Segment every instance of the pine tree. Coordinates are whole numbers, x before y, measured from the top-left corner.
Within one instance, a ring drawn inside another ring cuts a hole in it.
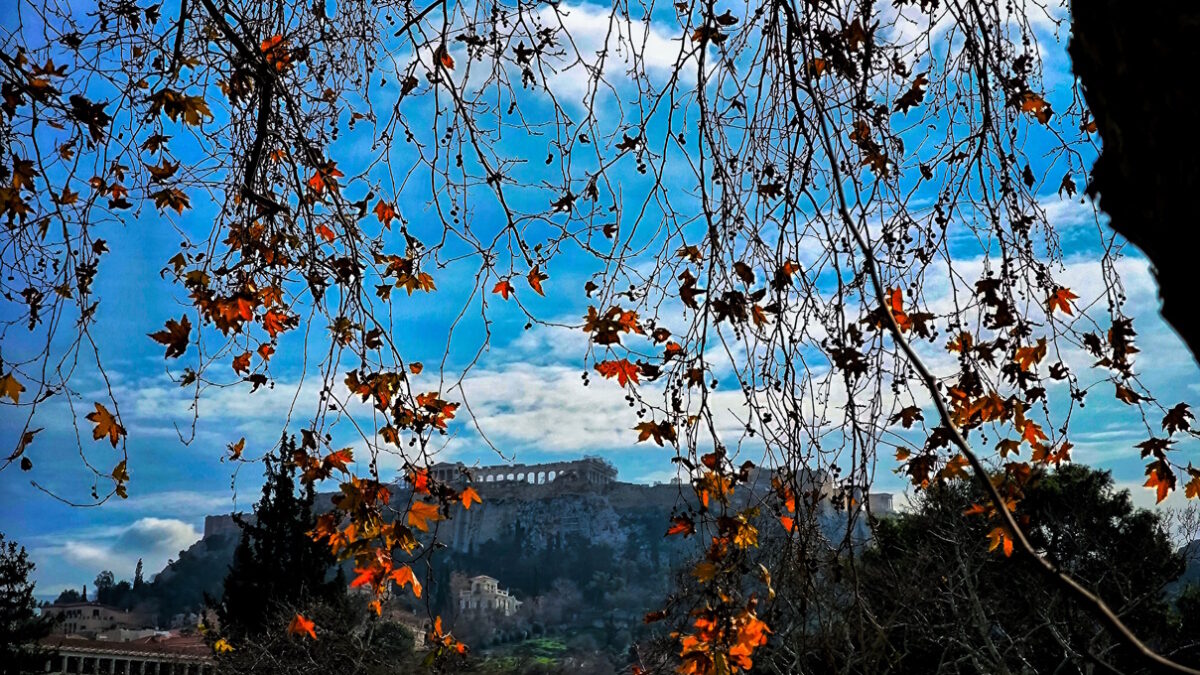
[[[144,584],[143,569],[143,560],[139,558],[136,565],[133,583],[133,589],[136,591],[140,590]]]
[[[14,542],[5,543],[4,535],[0,532],[0,675],[40,671],[48,652],[37,645],[38,641],[50,635],[54,623],[49,617],[39,617],[36,613],[37,604],[33,596],[34,584],[28,579],[35,566],[29,560],[25,549]]]
[[[313,511],[314,493],[311,485],[298,492],[295,482],[296,467],[291,458],[295,451],[295,440],[284,437],[277,452],[264,458],[266,480],[252,519],[235,516],[241,530],[241,539],[225,582],[223,598],[216,610],[223,635],[236,642],[248,635],[259,635],[282,630],[290,618],[287,613],[314,603],[340,604],[345,596],[345,582],[340,572],[331,580],[329,571],[336,563],[328,548],[313,541],[308,533],[315,526],[316,516]]]

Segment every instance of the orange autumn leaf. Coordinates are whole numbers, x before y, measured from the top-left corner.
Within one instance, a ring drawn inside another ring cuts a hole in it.
[[[544,297],[544,293],[542,287],[542,282],[548,279],[548,275],[540,271],[539,266],[535,266],[528,272],[527,279],[529,285],[535,292]]]
[[[672,524],[665,536],[670,536],[678,534],[682,534],[685,538],[695,533],[695,523],[691,518],[685,515],[676,516],[672,521]]]
[[[1148,478],[1144,486],[1156,490],[1156,503],[1160,503],[1168,496],[1170,491],[1174,489],[1176,480],[1174,473],[1167,467],[1163,466],[1163,462],[1158,462],[1151,466],[1147,471]]]
[[[1185,497],[1188,499],[1194,499],[1200,496],[1200,472],[1188,465],[1188,472],[1190,477],[1189,481],[1185,484]]]
[[[1078,299],[1078,296],[1065,287],[1059,287],[1050,295],[1047,301],[1048,311],[1052,313],[1056,308],[1068,315],[1073,315],[1073,311],[1071,306],[1070,301]]]
[[[345,448],[332,453],[324,458],[324,464],[331,469],[336,469],[344,473],[348,472],[347,464],[353,460],[352,450],[349,448]]]
[[[473,487],[467,486],[460,494],[460,499],[464,509],[469,510],[472,503],[483,503],[478,493],[474,489]]]
[[[417,598],[421,598],[422,588],[409,565],[404,565],[392,571],[390,577],[401,589],[407,585],[411,585],[413,594]]]
[[[429,522],[441,520],[441,515],[437,505],[419,501],[415,501],[410,507],[408,518],[408,524],[423,532],[429,532]]]
[[[394,203],[385,201],[381,199],[377,203],[374,209],[374,212],[381,223],[390,228],[390,222],[397,216],[395,209]]]
[[[988,537],[990,542],[989,547],[989,551],[994,551],[1001,547],[1006,557],[1011,557],[1014,547],[1013,540],[1004,528],[997,527],[989,532]]]
[[[355,570],[358,576],[350,583],[350,588],[357,588],[369,585],[374,586],[379,569],[372,567],[366,568],[359,568]]]
[[[288,626],[288,633],[294,635],[302,636],[306,635],[311,639],[316,640],[315,627],[315,623],[300,614],[296,614]]]
[[[640,371],[638,366],[625,359],[600,362],[595,364],[594,369],[607,379],[616,378],[620,386],[627,386],[631,381],[635,384],[639,384],[638,375]]]
[[[326,241],[331,243],[336,239],[336,235],[330,228],[323,224],[314,227],[314,231]]]
[[[430,494],[429,481],[429,474],[428,470],[422,468],[409,472],[407,479],[413,486],[414,491],[421,494]]]
[[[419,375],[423,370],[423,364],[420,362],[411,362],[409,366],[410,372],[415,375]]]
[[[245,352],[233,358],[232,367],[236,373],[248,372],[250,367],[251,353],[249,352]]]
[[[909,331],[913,326],[912,320],[908,316],[903,309],[903,296],[902,291],[898,288],[894,288],[887,291],[889,303],[889,309],[893,317],[897,327],[902,333]]]
[[[435,52],[435,59],[444,67],[448,70],[452,70],[455,66],[455,62],[444,45],[440,45]]]
[[[11,371],[0,379],[0,397],[8,397],[14,403],[19,403],[20,394],[26,390],[25,386],[19,382]]]
[[[282,311],[276,309],[272,309],[263,316],[262,323],[264,328],[273,339],[283,332],[287,330],[294,318]]]
[[[328,187],[336,187],[336,178],[344,176],[344,173],[337,169],[335,162],[329,162],[315,171],[312,176],[308,179],[307,184],[315,193],[321,193]]]
[[[127,435],[123,426],[116,422],[116,418],[102,404],[94,402],[95,411],[87,415],[86,419],[94,423],[93,440],[99,440],[107,436],[112,446],[116,447],[121,436]]]
[[[495,285],[492,290],[492,293],[501,295],[503,299],[508,300],[510,295],[516,291],[508,280],[502,280]]]
[[[1020,347],[1015,351],[1014,360],[1023,371],[1028,371],[1035,365],[1045,358],[1047,350],[1047,346],[1045,338],[1041,338],[1035,346],[1029,347]]]

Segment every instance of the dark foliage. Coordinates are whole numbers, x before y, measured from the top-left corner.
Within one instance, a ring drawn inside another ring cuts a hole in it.
[[[54,627],[51,619],[37,616],[36,609],[37,605],[33,595],[34,584],[28,577],[35,565],[28,560],[26,550],[15,542],[5,540],[4,535],[0,533],[0,675],[16,675],[20,673],[40,671],[47,652],[38,646],[38,641],[48,636]]]
[[[317,521],[312,507],[315,494],[311,484],[298,493],[295,481],[296,468],[291,458],[296,449],[294,439],[283,438],[276,454],[265,457],[266,477],[261,500],[255,507],[253,520],[237,516],[242,533],[229,573],[225,580],[223,597],[215,609],[223,634],[235,643],[249,636],[280,630],[290,618],[287,614],[293,608],[302,608],[314,603],[323,602],[339,605],[344,603],[346,583],[340,572],[332,579],[330,571],[336,563],[327,546],[316,543],[309,534]]]

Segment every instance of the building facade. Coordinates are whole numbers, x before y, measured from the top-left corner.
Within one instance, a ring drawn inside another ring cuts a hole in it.
[[[139,613],[108,606],[93,602],[78,602],[46,605],[40,608],[43,615],[56,618],[55,632],[64,635],[77,635],[94,638],[103,632],[144,628],[147,623],[146,618]]]
[[[43,673],[77,675],[212,675],[215,669],[211,650],[198,638],[151,639],[112,643],[106,640],[95,640],[67,637],[56,637],[42,642],[42,646],[55,651],[47,659]]]
[[[459,594],[460,610],[464,613],[471,613],[475,612],[500,614],[504,616],[510,616],[516,612],[522,603],[505,590],[498,588],[498,580],[484,575],[480,575],[469,579],[469,588],[461,590]]]

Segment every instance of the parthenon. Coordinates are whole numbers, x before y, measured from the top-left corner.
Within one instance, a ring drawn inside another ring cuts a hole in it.
[[[597,485],[607,484],[616,480],[617,469],[605,459],[592,456],[586,456],[580,460],[534,464],[510,464],[481,467],[468,467],[460,462],[453,463],[445,462],[436,464],[430,468],[430,476],[436,480],[453,483],[467,480],[468,476],[475,484],[504,483],[519,483],[539,485],[560,481],[566,481]]]

